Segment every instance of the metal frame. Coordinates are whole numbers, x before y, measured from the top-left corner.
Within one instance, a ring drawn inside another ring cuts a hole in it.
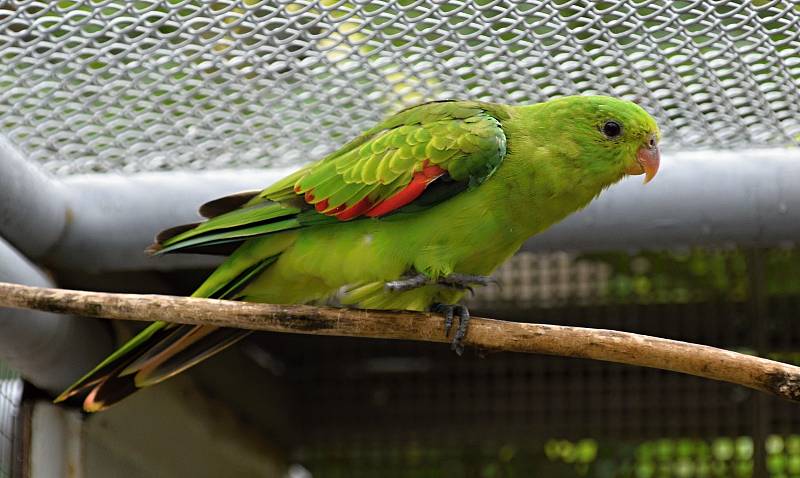
[[[527,242],[525,249],[533,251],[557,250],[588,251],[639,249],[663,249],[692,246],[727,245],[768,247],[798,242],[800,235],[800,148],[770,148],[766,149],[712,150],[664,152],[661,171],[652,183],[643,187],[639,178],[631,177],[612,187],[586,208]]]
[[[658,178],[646,186],[633,176],[610,188],[587,208],[525,243],[525,251],[567,250],[582,251],[666,248],[733,243],[751,246],[770,246],[800,240],[800,150],[793,147],[728,151],[665,152]],[[142,251],[160,229],[201,219],[196,212],[198,206],[210,199],[237,191],[264,187],[288,173],[292,169],[143,173],[128,176],[104,174],[72,176],[56,182],[28,163],[6,141],[0,143],[0,234],[31,259],[53,268],[103,271],[169,269],[213,266],[219,259],[197,256],[147,257]]]
[[[110,352],[112,344],[109,328],[99,321],[35,311],[0,309],[0,359],[38,387],[53,393],[59,392]],[[0,281],[39,286],[53,286],[47,276],[0,238]]]

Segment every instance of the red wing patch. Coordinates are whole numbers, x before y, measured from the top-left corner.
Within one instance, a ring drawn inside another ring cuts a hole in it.
[[[369,210],[373,206],[367,197],[363,199],[351,206],[336,214],[335,215],[339,220],[346,221],[357,217],[363,214]]]
[[[435,165],[430,165],[426,159],[421,171],[415,173],[407,186],[384,200],[373,204],[367,196],[349,207],[343,204],[334,208],[330,209],[328,199],[323,199],[313,205],[317,211],[330,216],[334,216],[341,221],[347,221],[363,215],[370,217],[380,217],[407,205],[419,197],[432,182],[448,172],[444,169]],[[305,191],[304,198],[306,202],[313,203],[314,197],[313,190]],[[297,185],[294,190],[299,194],[303,193]]]
[[[434,165],[435,166],[425,166],[422,171],[415,173],[410,183],[403,189],[399,191],[385,200],[377,204],[366,212],[367,217],[380,217],[400,208],[410,203],[422,194],[429,184],[446,173],[446,170]]]

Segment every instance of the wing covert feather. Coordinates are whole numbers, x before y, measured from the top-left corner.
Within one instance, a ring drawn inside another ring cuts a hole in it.
[[[262,192],[259,198],[275,200],[285,197],[290,191],[299,195],[319,212],[345,221],[362,216],[380,217],[413,202],[433,181],[445,176],[454,181],[469,183],[469,187],[475,187],[490,176],[500,164],[506,153],[506,140],[501,121],[509,116],[502,106],[477,102],[433,102],[404,110],[349,143],[339,150]]]

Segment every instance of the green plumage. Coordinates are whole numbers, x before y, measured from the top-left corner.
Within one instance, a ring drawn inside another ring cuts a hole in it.
[[[425,163],[438,166],[448,171],[450,177],[456,181],[471,181],[473,186],[488,178],[499,165],[505,155],[506,139],[500,121],[508,117],[504,110],[494,105],[475,102],[437,102],[406,110],[389,119],[329,156],[291,176],[290,180],[277,183],[260,194],[260,199],[279,200],[292,190],[297,193],[312,192],[308,202],[314,205],[324,200],[328,202],[325,210],[332,210],[343,205],[350,206],[366,198],[376,202],[387,199],[407,186],[413,175],[423,169]]]
[[[433,279],[454,274],[489,275],[527,239],[589,203],[596,195],[628,173],[639,174],[641,165],[636,155],[659,137],[655,121],[636,104],[607,97],[568,97],[534,105],[513,107],[479,102],[435,102],[409,108],[385,120],[330,155],[271,185],[239,208],[220,214],[185,232],[164,238],[153,249],[163,254],[225,244],[238,247],[193,295],[274,303],[315,303],[336,296],[342,304],[367,308],[425,310],[433,303],[456,303],[464,292],[431,284],[403,292],[389,291],[383,284],[411,273],[422,273]],[[100,410],[140,387],[156,383],[235,341],[246,333],[208,327],[172,326],[156,322],[58,398],[63,399],[85,389],[92,389],[84,404],[88,411]],[[603,130],[609,120],[621,124],[621,135],[610,138]],[[380,217],[366,217],[371,211],[381,211]],[[350,218],[346,212],[359,212],[361,206],[365,211]]]

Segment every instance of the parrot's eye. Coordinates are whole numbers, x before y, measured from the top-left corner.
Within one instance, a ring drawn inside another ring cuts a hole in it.
[[[620,136],[622,132],[622,126],[618,122],[614,121],[606,121],[602,127],[602,131],[605,136],[610,139],[616,138]]]

